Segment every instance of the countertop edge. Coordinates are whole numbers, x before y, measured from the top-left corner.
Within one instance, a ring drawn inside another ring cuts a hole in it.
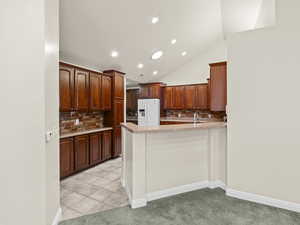
[[[193,118],[188,119],[172,118],[165,118],[163,117],[159,120],[162,122],[181,122],[192,123],[194,122]],[[208,119],[206,118],[202,120],[205,122],[223,122],[222,120],[218,119]],[[138,119],[131,118],[127,119],[126,120],[130,122],[133,121],[138,121]],[[198,119],[199,121],[199,118]],[[201,118],[200,119],[201,121]]]
[[[186,130],[203,129],[222,128],[227,127],[227,123],[225,122],[211,122],[196,124],[186,124],[166,125],[162,125],[154,127],[138,127],[138,126],[134,124],[129,122],[130,123],[122,123],[121,126],[133,133],[149,133],[158,132],[177,131]]]
[[[60,135],[59,139],[60,137],[60,139],[73,137],[83,135],[94,133],[100,132],[108,130],[113,130],[113,128],[111,127],[104,127],[106,128],[102,128],[90,130],[79,132],[78,132],[67,134]]]

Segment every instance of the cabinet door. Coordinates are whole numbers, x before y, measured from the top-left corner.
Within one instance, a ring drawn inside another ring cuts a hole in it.
[[[63,178],[70,175],[75,172],[74,157],[74,145],[73,138],[69,138],[65,139],[61,139],[60,142],[60,178]]]
[[[138,94],[138,90],[127,90],[126,93],[126,109],[132,111],[136,111],[137,109]]]
[[[111,110],[111,106],[112,98],[111,93],[112,95],[112,84],[111,77],[107,76],[102,76],[102,109],[106,111],[107,111]]]
[[[196,98],[196,86],[185,86],[184,91],[184,95],[185,101],[184,99],[185,105],[184,109],[193,109],[195,108]]]
[[[75,109],[81,111],[87,111],[89,106],[89,72],[82,70],[76,69],[75,72]]]
[[[90,165],[94,165],[100,163],[102,160],[102,133],[94,133],[96,134],[91,134],[89,135],[90,141]]]
[[[59,85],[60,105],[60,111],[72,111],[74,106],[74,68],[60,65],[59,70]]]
[[[98,111],[102,109],[101,88],[102,90],[102,77],[101,75],[96,73],[90,72],[89,81],[89,91],[90,101],[89,99],[90,106],[90,110],[94,111]]]
[[[115,97],[116,98],[120,99],[124,99],[124,76],[122,75],[115,75],[114,79],[115,79],[114,87]]]
[[[157,85],[153,85],[149,87],[149,94],[150,98],[154,98],[159,99],[161,98],[161,92],[160,94],[161,88],[161,87]]]
[[[120,126],[120,124],[124,122],[124,100],[116,99],[115,100],[114,105],[115,117],[114,121],[115,126]]]
[[[165,87],[164,90],[164,109],[173,109],[173,88],[171,87]]]
[[[114,130],[114,146],[113,157],[117,157],[121,155],[122,151],[122,142],[121,131],[121,127],[116,127]]]
[[[196,88],[196,100],[195,107],[196,109],[200,109],[204,110],[208,109],[208,86],[207,84],[203,85],[205,84],[201,85],[197,85]]]
[[[227,97],[227,68],[226,63],[220,63],[216,64],[212,64],[211,66],[210,75],[210,110],[213,111],[226,111]]]
[[[89,136],[87,135],[82,135],[84,136],[79,136],[75,137],[75,170],[78,171],[87,168],[89,165]]]
[[[172,87],[174,88],[173,92],[174,92],[173,100],[173,104],[175,109],[183,109],[184,107],[184,86],[179,86],[177,87]]]
[[[142,86],[140,90],[140,96],[138,97],[143,98],[149,98],[149,87],[147,86]]]
[[[207,96],[208,94],[207,99],[208,103],[207,101],[208,109],[210,109],[210,78],[207,79],[208,85],[208,89]]]
[[[102,137],[103,142],[102,140],[103,145],[102,148],[103,146],[102,158],[103,160],[107,160],[111,158],[112,156],[112,135],[111,131],[104,131],[103,134],[103,139]]]

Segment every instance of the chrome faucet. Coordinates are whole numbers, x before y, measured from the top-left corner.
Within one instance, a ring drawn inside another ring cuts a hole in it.
[[[194,114],[194,119],[192,120],[196,121],[198,116],[198,113],[196,111]]]

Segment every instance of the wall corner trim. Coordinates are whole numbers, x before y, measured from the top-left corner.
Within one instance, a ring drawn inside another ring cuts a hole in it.
[[[215,181],[211,181],[209,184],[209,188],[211,189],[220,188],[224,190],[225,192],[226,190],[226,184],[223,182],[219,180]]]
[[[280,208],[292,211],[299,212],[300,214],[300,204],[295,203],[282,200],[280,200],[264,196],[250,193],[239,191],[232,189],[227,188],[226,191],[226,195],[232,197],[253,202],[262,204],[278,208]]]
[[[147,199],[145,198],[141,198],[139,199],[131,200],[130,205],[131,203],[131,208],[135,209],[138,208],[145,207],[147,204]]]
[[[52,223],[52,225],[58,225],[62,218],[62,209],[63,208],[59,207],[56,214],[54,219]]]

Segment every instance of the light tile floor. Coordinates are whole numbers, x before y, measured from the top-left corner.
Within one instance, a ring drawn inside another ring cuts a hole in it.
[[[121,171],[122,163],[121,158],[117,158],[104,163],[68,178],[64,179],[61,183],[61,203],[63,216],[62,220],[65,220],[102,211],[114,208],[121,207],[128,205],[128,199],[124,189],[121,184]]]

